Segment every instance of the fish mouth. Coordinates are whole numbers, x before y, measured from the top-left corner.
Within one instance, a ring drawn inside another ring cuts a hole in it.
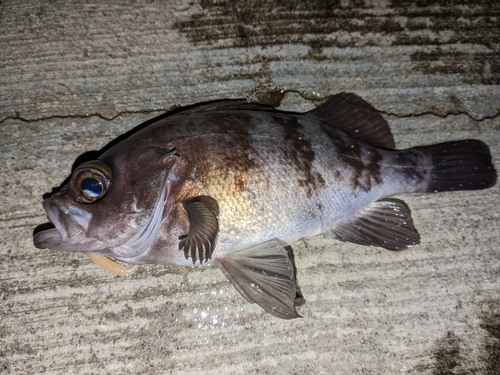
[[[46,223],[39,226],[35,229],[34,237],[33,241],[36,248],[41,249],[49,249],[54,247],[54,245],[59,244],[63,241],[59,232],[52,223]],[[50,229],[42,229],[48,227]]]
[[[66,229],[60,220],[58,208],[49,202],[49,200],[46,200],[42,203],[47,214],[48,223],[42,224],[35,228],[33,241],[35,246],[40,249],[47,249],[45,248],[53,249],[58,247],[67,237],[67,231]]]

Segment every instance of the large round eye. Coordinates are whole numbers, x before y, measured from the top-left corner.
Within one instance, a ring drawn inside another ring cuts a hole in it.
[[[92,203],[104,196],[108,190],[111,182],[111,170],[109,166],[103,162],[98,160],[87,162],[79,166],[74,172],[71,179],[71,185],[78,201],[85,203]]]

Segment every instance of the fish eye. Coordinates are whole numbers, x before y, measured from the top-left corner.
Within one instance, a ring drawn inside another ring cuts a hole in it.
[[[98,197],[102,194],[103,190],[103,185],[101,181],[96,178],[90,177],[83,180],[82,181],[80,187],[86,196],[94,197]]]
[[[71,186],[76,196],[77,201],[84,203],[91,203],[103,197],[108,190],[111,182],[111,170],[109,166],[100,160],[93,161],[87,162],[79,166],[74,172],[71,179]]]

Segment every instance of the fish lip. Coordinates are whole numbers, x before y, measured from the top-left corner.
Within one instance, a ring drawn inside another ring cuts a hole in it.
[[[67,240],[67,231],[64,225],[60,219],[60,211],[55,203],[51,203],[51,198],[43,202],[44,209],[46,210],[48,219],[55,227],[59,233],[63,241]]]
[[[35,234],[33,239],[35,247],[39,249],[50,249],[62,242],[61,236],[57,228],[50,228],[52,229],[47,229],[39,232]]]
[[[40,249],[51,248],[49,249],[55,248],[67,239],[67,231],[60,219],[60,212],[56,205],[52,203],[50,198],[43,201],[43,206],[46,212],[49,223],[43,224],[35,229],[34,237],[33,239],[35,247]],[[43,226],[49,226],[49,229],[44,229]],[[50,228],[50,223],[55,227]]]

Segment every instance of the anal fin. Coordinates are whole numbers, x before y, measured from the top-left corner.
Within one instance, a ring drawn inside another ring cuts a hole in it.
[[[420,237],[413,224],[409,208],[401,199],[386,199],[375,201],[356,215],[352,220],[342,223],[331,230],[331,236],[341,240],[364,245],[369,245],[376,246],[395,251],[404,250],[420,243]]]
[[[215,262],[238,291],[243,296],[250,302],[259,304],[265,310],[278,318],[289,319],[300,317],[295,308],[295,299],[297,295],[293,267],[285,249],[275,241],[271,241],[253,247],[229,253],[217,258]]]

